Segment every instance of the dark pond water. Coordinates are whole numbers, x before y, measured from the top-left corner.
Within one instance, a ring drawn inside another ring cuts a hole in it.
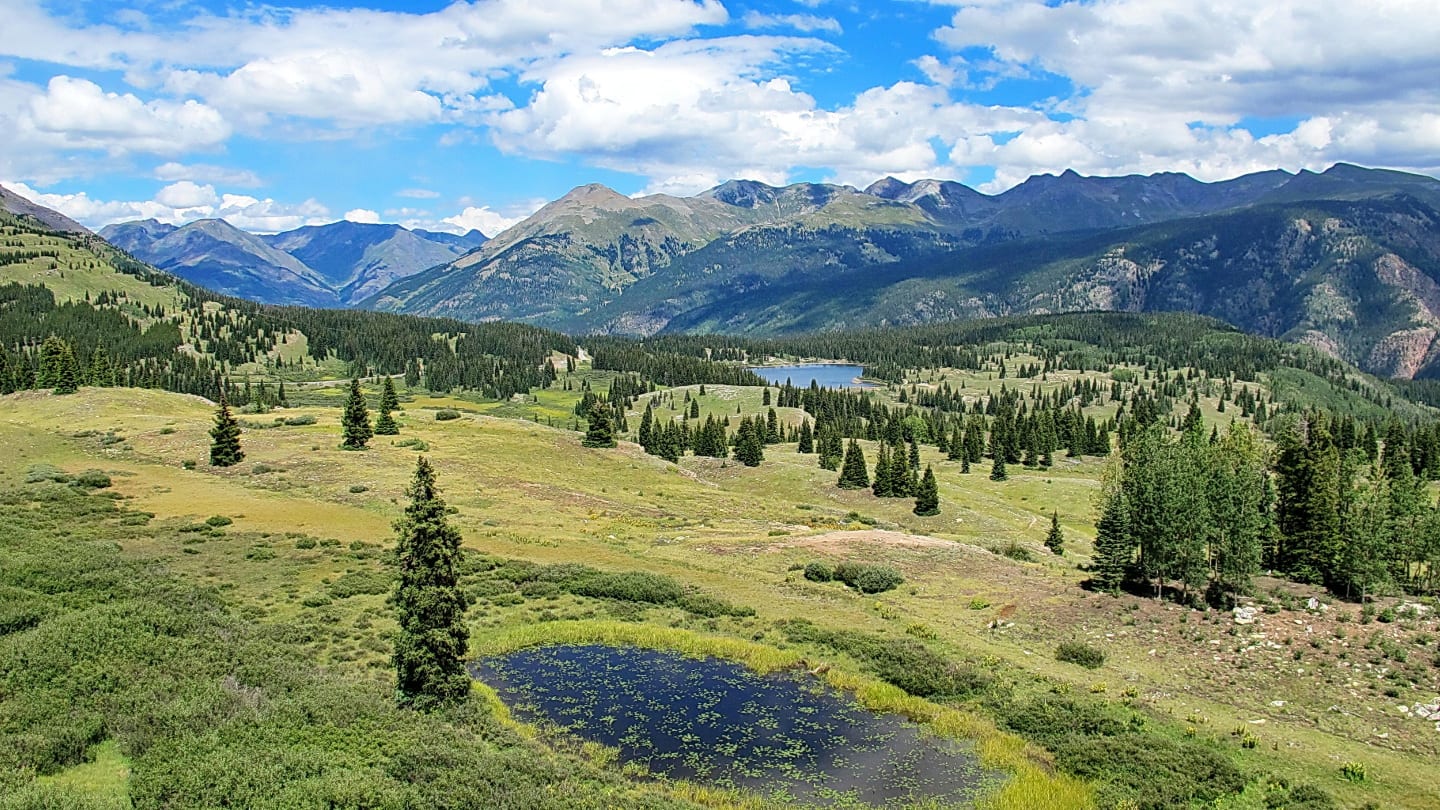
[[[697,659],[662,651],[592,645],[559,645],[524,650],[478,662],[471,673],[493,687],[518,715],[530,721],[548,721],[576,735],[617,748],[623,761],[644,763],[653,774],[752,790],[776,800],[830,806],[838,803],[892,805],[934,798],[946,803],[969,804],[1000,775],[983,770],[968,745],[938,738],[895,716],[873,714],[804,671],[759,676],[741,665],[713,658]]]
[[[863,373],[863,367],[858,365],[826,364],[800,364],[796,365],[753,367],[751,370],[771,383],[779,385],[785,383],[787,379],[796,387],[807,388],[813,379],[820,387],[833,388],[871,387],[867,384],[857,384],[853,381]]]

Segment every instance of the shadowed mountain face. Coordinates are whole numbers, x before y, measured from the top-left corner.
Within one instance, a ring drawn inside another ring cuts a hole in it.
[[[91,233],[88,229],[66,216],[58,212],[35,203],[5,188],[0,185],[0,210],[14,214],[32,217],[54,231],[70,233],[84,234]]]
[[[221,220],[202,220],[179,227],[150,220],[108,226],[100,232],[107,240],[141,259],[191,281],[220,291],[269,303],[287,303],[334,307],[350,305],[409,275],[450,260],[484,243],[485,237],[475,230],[463,236],[407,230],[401,226],[344,222],[308,227],[273,235],[259,236],[239,230]]]

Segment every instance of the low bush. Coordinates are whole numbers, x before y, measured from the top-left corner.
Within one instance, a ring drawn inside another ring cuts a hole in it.
[[[894,589],[904,582],[903,577],[897,569],[887,566],[863,563],[853,563],[845,562],[836,566],[834,570],[834,578],[865,594],[874,594]]]
[[[456,420],[460,418],[460,413],[453,409],[438,409],[435,413],[435,417],[436,421],[445,421]]]
[[[1079,642],[1062,642],[1056,649],[1055,658],[1059,661],[1077,664],[1088,669],[1096,669],[1103,665],[1105,658],[1104,652],[1092,646]]]
[[[337,599],[344,599],[358,595],[372,595],[388,593],[392,588],[392,581],[390,577],[380,573],[372,572],[355,572],[342,575],[328,586],[327,590],[331,596]]]
[[[287,426],[305,426],[317,424],[317,419],[314,415],[306,414],[284,418],[284,424]]]
[[[828,564],[823,562],[815,561],[805,565],[803,571],[803,575],[805,579],[816,582],[831,582],[834,578],[834,568]]]
[[[349,486],[349,492],[352,494],[358,494],[366,492],[369,490],[369,486],[362,484],[357,484]]]
[[[227,516],[221,515],[213,515],[206,519],[205,523],[212,528],[217,528],[232,525],[234,521]]]
[[[112,484],[111,478],[101,470],[90,469],[83,472],[74,477],[71,483],[75,486],[87,489],[100,489],[109,488]]]

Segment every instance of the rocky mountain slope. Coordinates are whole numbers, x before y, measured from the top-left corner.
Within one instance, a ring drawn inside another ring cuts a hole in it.
[[[1410,377],[1435,363],[1440,322],[1439,180],[1340,164],[1323,173],[1270,171],[1208,184],[1180,174],[1119,177],[1037,176],[1000,195],[984,195],[955,182],[880,180],[865,190],[807,183],[781,188],[735,180],[690,199],[660,195],[631,199],[600,186],[580,187],[472,253],[392,285],[362,304],[377,309],[477,319],[523,320],[570,331],[648,335],[662,331],[719,331],[767,334],[1022,313],[1097,309],[1194,311],[1219,317],[1253,332],[1307,342],[1379,373]]]

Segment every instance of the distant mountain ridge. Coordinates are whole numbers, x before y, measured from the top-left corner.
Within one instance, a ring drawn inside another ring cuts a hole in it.
[[[1272,170],[1209,184],[1179,173],[1086,178],[1072,171],[1036,176],[1000,194],[987,195],[951,181],[884,178],[863,189],[806,182],[781,188],[735,179],[691,198],[656,195],[632,199],[599,185],[581,186],[467,255],[396,282],[361,304],[367,308],[477,320],[520,320],[567,331],[646,335],[664,331],[718,331],[769,334],[1075,309],[1184,310],[1210,314],[1262,334],[1308,342],[1375,372],[1409,377],[1440,365],[1440,287],[1440,251],[1436,251],[1440,182],[1431,177],[1339,164],[1322,173]]]
[[[267,303],[329,307],[350,306],[393,283],[426,268],[445,263],[484,243],[485,237],[477,231],[459,235],[407,230],[401,226],[343,221],[270,235],[253,235],[218,219],[199,220],[179,227],[151,219],[110,225],[100,230],[100,236],[147,263],[214,290]]]

